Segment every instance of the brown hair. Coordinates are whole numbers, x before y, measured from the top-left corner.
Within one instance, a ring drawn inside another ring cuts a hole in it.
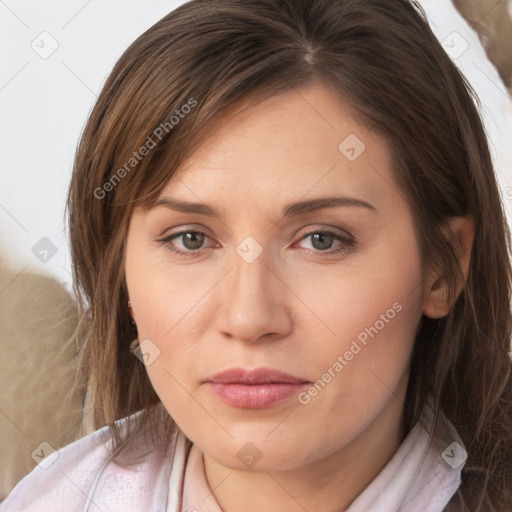
[[[88,332],[82,341],[78,379],[85,379],[89,387],[87,404],[94,408],[94,428],[110,425],[119,455],[129,444],[119,431],[115,421],[139,410],[142,421],[129,426],[132,437],[148,426],[156,436],[167,436],[176,428],[152,387],[143,364],[129,352],[131,333],[124,276],[125,240],[133,207],[148,208],[217,119],[230,108],[255,97],[265,98],[319,79],[330,86],[388,141],[395,160],[396,179],[411,207],[424,264],[440,269],[448,275],[453,299],[462,276],[452,242],[443,235],[444,222],[451,216],[474,215],[476,229],[469,276],[449,315],[440,319],[421,318],[413,352],[404,415],[406,433],[418,420],[429,395],[456,427],[469,453],[462,475],[462,485],[450,503],[454,510],[488,511],[512,510],[512,390],[510,348],[512,317],[510,307],[511,287],[510,236],[478,108],[480,104],[475,92],[442,48],[429,27],[423,9],[413,0],[194,0],[180,6],[140,36],[120,58],[106,82],[84,130],[76,156],[67,204],[75,291]]]

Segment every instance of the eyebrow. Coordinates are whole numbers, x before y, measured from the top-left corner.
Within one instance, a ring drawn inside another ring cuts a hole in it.
[[[358,207],[367,209],[377,214],[377,209],[372,205],[366,201],[356,198],[344,196],[328,196],[308,200],[291,203],[285,206],[282,212],[282,217],[290,217],[304,215],[321,209],[337,207],[343,206],[348,207]],[[210,217],[223,218],[222,212],[215,207],[204,203],[198,203],[178,200],[169,196],[165,196],[158,199],[153,207],[162,206],[179,212],[203,215]]]

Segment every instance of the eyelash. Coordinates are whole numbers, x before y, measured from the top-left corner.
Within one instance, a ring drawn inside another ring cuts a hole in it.
[[[315,234],[331,235],[335,239],[343,243],[341,248],[322,251],[311,249],[305,249],[315,258],[333,256],[339,254],[348,252],[354,248],[356,244],[355,240],[345,237],[329,231],[316,230],[309,233],[300,238],[301,241]],[[161,240],[156,241],[161,245],[166,245],[176,256],[186,258],[198,255],[202,249],[191,251],[185,251],[173,248],[171,241],[189,233],[201,234],[208,238],[209,238],[207,234],[200,231],[188,230],[175,233]]]

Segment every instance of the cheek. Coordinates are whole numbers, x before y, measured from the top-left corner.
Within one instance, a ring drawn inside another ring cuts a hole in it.
[[[215,294],[213,289],[218,278],[213,272],[204,272],[204,277],[199,277],[197,268],[192,272],[192,267],[176,269],[172,269],[167,265],[159,266],[155,265],[147,271],[143,286],[140,292],[141,304],[137,312],[138,318],[139,331],[145,336],[159,341],[164,351],[177,350],[184,353],[193,348],[198,338],[207,326],[211,324],[211,304]]]
[[[289,275],[285,278],[294,283],[294,290],[301,301],[296,304],[300,314],[297,322],[301,331],[317,334],[311,338],[316,342],[315,351],[329,351],[330,347],[342,352],[349,349],[352,341],[357,340],[362,347],[370,346],[370,340],[381,340],[377,347],[398,348],[403,346],[402,340],[411,341],[420,318],[422,308],[421,265],[418,255],[409,247],[408,252],[398,251],[386,247],[378,253],[348,261],[343,265],[320,268],[312,267],[306,274],[309,278],[298,280],[296,275]]]
[[[329,305],[320,310],[318,314],[328,329],[323,329],[322,335],[317,334],[310,328],[309,343],[305,343],[302,349],[316,369],[315,377],[324,381],[335,382],[333,388],[343,389],[343,396],[347,399],[347,393],[353,394],[354,398],[365,390],[370,392],[373,387],[387,386],[393,390],[407,366],[421,313],[421,302],[419,294],[411,297],[408,286],[389,288],[386,294],[376,294],[370,290],[366,293],[362,287],[352,288],[351,292],[333,299]],[[330,379],[326,372],[336,373],[336,379]],[[308,327],[304,325],[302,331],[308,333]]]
[[[139,333],[144,337],[157,340],[165,340],[172,338],[181,325],[189,321],[190,314],[194,315],[194,310],[215,283],[214,275],[203,268],[199,270],[196,265],[174,263],[165,247],[152,246],[141,234],[141,244],[130,243],[130,237],[127,245],[126,272],[126,278],[130,297],[133,307]],[[186,337],[184,341],[190,338]]]
[[[370,404],[377,408],[398,385],[408,365],[422,308],[421,266],[418,254],[410,247],[406,250],[400,244],[396,243],[400,250],[394,251],[391,245],[372,261],[340,271],[314,275],[302,286],[298,292],[307,304],[313,305],[314,315],[310,312],[299,328],[303,332],[311,332],[310,341],[300,348],[315,368],[314,380],[317,384],[309,396],[304,396],[304,402],[310,401],[312,407],[348,411],[361,418],[369,414]],[[317,326],[320,330],[307,326]]]
[[[211,308],[209,300],[214,296],[211,292],[218,278],[211,272],[205,272],[203,277],[199,277],[197,269],[193,265],[173,266],[161,256],[152,260],[147,254],[141,261],[139,268],[142,279],[136,278],[131,281],[130,293],[133,298],[132,303],[136,305],[136,317],[139,339],[150,339],[156,346],[159,352],[157,357],[146,369],[153,387],[172,417],[186,422],[188,415],[203,414],[204,410],[195,410],[198,404],[194,397],[199,381],[206,376],[200,372],[202,351],[199,342],[205,338],[204,333],[211,324]]]
[[[145,367],[155,390],[162,400],[169,394],[175,394],[179,391],[181,383],[186,384],[183,375],[189,375],[194,365],[190,350],[194,345],[194,333],[190,329],[190,320],[200,314],[201,299],[213,284],[209,278],[199,279],[197,273],[193,274],[193,265],[178,267],[171,265],[164,248],[150,247],[138,224],[134,221],[133,230],[128,238],[125,267],[125,277],[137,327],[139,341],[150,340],[153,345],[148,345],[154,355],[151,363]],[[185,394],[177,403],[187,399]]]

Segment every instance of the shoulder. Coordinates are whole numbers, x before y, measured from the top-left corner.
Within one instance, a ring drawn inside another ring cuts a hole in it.
[[[17,484],[0,506],[0,510],[5,512],[17,510],[36,510],[39,505],[55,506],[58,511],[65,503],[69,504],[82,502],[81,491],[87,489],[93,476],[110,455],[106,445],[110,436],[108,426],[106,426],[48,455],[44,453],[45,449],[50,450],[49,446],[41,446],[41,454],[46,457],[28,474]]]
[[[144,439],[130,453],[135,461],[129,466],[120,466],[112,461],[111,438],[110,428],[106,426],[52,453],[19,482],[0,505],[0,512],[34,512],[44,510],[74,512],[106,510],[140,510],[141,505],[147,510],[160,510],[160,503],[165,504],[167,498],[169,477],[177,435],[173,435],[170,442],[164,440],[154,443]],[[165,448],[174,449],[170,453]]]

